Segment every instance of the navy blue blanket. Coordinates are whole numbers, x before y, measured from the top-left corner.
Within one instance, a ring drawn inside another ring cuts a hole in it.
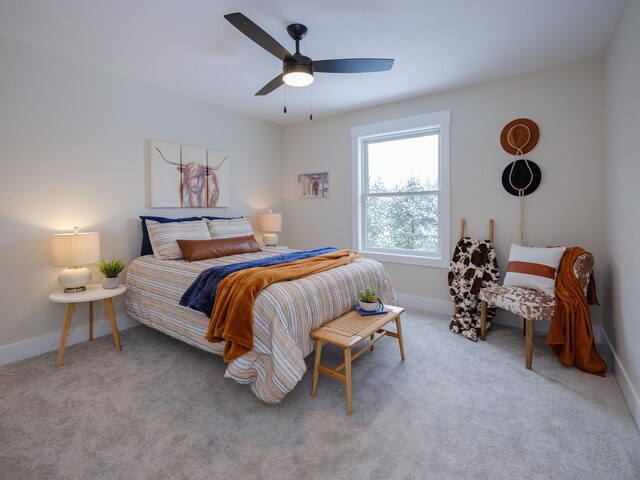
[[[183,306],[187,306],[203,313],[209,318],[212,312],[217,288],[220,282],[229,275],[240,270],[248,268],[269,266],[296,261],[337,251],[339,249],[332,247],[325,247],[317,249],[293,252],[275,256],[227,265],[212,267],[201,272],[194,282],[188,288],[183,295],[179,303]]]

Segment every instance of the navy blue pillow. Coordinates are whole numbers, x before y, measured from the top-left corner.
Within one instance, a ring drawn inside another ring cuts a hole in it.
[[[192,217],[177,218],[173,218],[154,216],[140,216],[143,236],[142,238],[141,251],[140,255],[146,255],[153,254],[152,248],[146,223],[146,220],[151,220],[160,223],[180,222],[191,221],[195,221],[205,218],[203,219],[215,220],[222,219],[243,218],[241,217],[226,217],[204,216],[200,217],[196,216]]]
[[[238,217],[226,217],[208,216],[201,216],[200,219],[219,220],[229,220],[234,219],[243,218],[242,216]]]

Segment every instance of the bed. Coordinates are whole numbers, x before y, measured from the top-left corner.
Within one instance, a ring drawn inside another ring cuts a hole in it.
[[[254,306],[254,349],[227,364],[225,376],[243,384],[248,384],[258,398],[267,403],[279,403],[299,382],[306,370],[304,358],[313,351],[313,342],[309,335],[311,331],[353,309],[356,304],[358,291],[366,286],[375,288],[383,302],[397,305],[397,299],[386,271],[378,261],[359,257],[353,263],[296,280],[274,283],[258,293]],[[126,278],[127,290],[125,296],[126,311],[133,318],[157,330],[193,346],[221,356],[225,343],[210,343],[203,338],[210,322],[206,315],[178,304],[182,295],[202,271],[213,266],[242,262],[287,253],[289,249],[264,247],[261,251],[190,262],[180,259],[158,259],[153,255],[144,255],[134,260],[129,267]]]

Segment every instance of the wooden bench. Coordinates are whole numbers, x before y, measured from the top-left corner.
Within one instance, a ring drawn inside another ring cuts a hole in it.
[[[385,305],[386,314],[362,316],[355,310],[351,311],[313,331],[310,335],[315,341],[316,349],[311,396],[316,397],[319,372],[346,383],[347,414],[352,415],[352,401],[351,362],[367,350],[374,351],[374,344],[384,337],[389,336],[396,338],[399,342],[400,354],[403,362],[405,358],[400,315],[404,312],[404,308]],[[332,369],[320,363],[322,347],[326,343],[344,348],[344,362]],[[382,328],[395,320],[397,333]],[[352,349],[368,339],[370,340],[352,356]],[[344,374],[340,371],[344,369]]]

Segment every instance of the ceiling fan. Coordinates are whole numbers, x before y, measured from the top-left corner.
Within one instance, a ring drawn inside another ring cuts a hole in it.
[[[301,87],[313,83],[313,72],[334,73],[361,73],[387,71],[391,69],[394,63],[394,59],[372,58],[358,58],[336,59],[314,61],[310,58],[301,54],[299,50],[299,43],[305,36],[308,30],[306,26],[298,23],[290,24],[286,30],[295,42],[296,51],[293,55],[285,48],[251,20],[241,13],[235,12],[224,16],[227,20],[250,39],[283,62],[283,71],[254,95],[261,96],[268,94],[284,84]]]

